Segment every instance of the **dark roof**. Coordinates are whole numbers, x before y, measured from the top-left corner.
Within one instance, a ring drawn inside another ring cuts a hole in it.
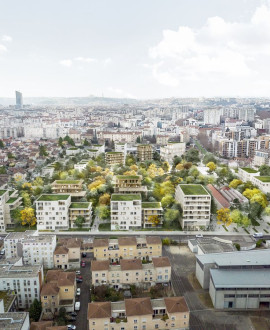
[[[151,303],[151,301],[149,297],[145,298],[139,298],[129,299],[125,299],[126,315],[127,316],[147,315],[151,314],[152,316],[153,312],[153,309]]]
[[[161,240],[159,236],[146,236],[146,240],[147,244],[161,244]]]
[[[107,239],[96,239],[95,237],[93,244],[94,249],[96,247],[108,247],[109,243],[109,240]]]
[[[54,252],[54,255],[61,254],[68,254],[68,248],[67,248],[63,246],[60,246],[56,247],[56,248]]]
[[[137,245],[137,242],[136,237],[119,237],[118,240],[118,245],[121,246]]]
[[[111,302],[93,302],[88,304],[88,321],[89,319],[100,318],[110,318],[111,316]]]
[[[59,291],[59,289],[57,285],[58,284],[52,283],[45,283],[42,287],[41,294],[42,296],[47,295],[57,295]]]

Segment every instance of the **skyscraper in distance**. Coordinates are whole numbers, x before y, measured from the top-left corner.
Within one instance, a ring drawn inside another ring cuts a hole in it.
[[[15,91],[16,97],[16,107],[14,108],[18,109],[22,109],[23,107],[23,97],[21,92],[17,91]]]

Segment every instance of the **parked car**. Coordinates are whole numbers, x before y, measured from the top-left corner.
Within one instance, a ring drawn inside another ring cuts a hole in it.
[[[253,236],[255,238],[263,238],[263,233],[254,233]]]
[[[76,272],[76,275],[80,275],[81,273],[78,269]]]
[[[82,283],[84,281],[81,279],[77,278],[76,281],[76,283]]]
[[[80,310],[80,302],[76,302],[75,305],[75,310],[78,311]]]
[[[85,265],[86,265],[84,261],[81,262],[81,267],[83,267],[84,269]]]
[[[81,275],[77,275],[77,279],[83,279]]]
[[[81,289],[79,288],[77,288],[76,295],[79,296],[80,296],[81,292]]]
[[[67,315],[67,320],[73,322],[77,321],[76,320],[76,317],[69,315]]]
[[[75,312],[71,312],[68,314],[74,317],[76,317],[78,314]]]
[[[67,329],[70,330],[76,330],[76,326],[74,325],[67,325]]]
[[[203,235],[202,234],[198,234],[197,233],[196,238],[203,238]]]
[[[87,255],[84,251],[82,254],[83,259],[84,258],[88,256]]]

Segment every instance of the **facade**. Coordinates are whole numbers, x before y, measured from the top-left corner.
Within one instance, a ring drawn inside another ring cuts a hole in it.
[[[44,266],[44,268],[54,268],[54,262],[53,255],[56,245],[56,235],[43,235],[38,234],[38,231],[29,230],[24,232],[14,232],[10,233],[5,237],[4,242],[5,252],[6,258],[22,257],[23,261],[25,265],[34,265],[39,264]]]
[[[143,298],[127,299],[120,302],[93,302],[88,304],[88,312],[89,330],[105,329],[114,330],[159,329],[189,329],[189,310],[184,297],[170,297],[157,299]]]
[[[80,171],[82,171],[86,169],[88,165],[89,161],[90,160],[84,159],[79,162],[80,163],[74,164],[74,169]]]
[[[77,228],[77,227],[75,222],[78,216],[83,217],[85,221],[82,225],[82,228],[90,228],[92,219],[92,203],[90,202],[74,202],[70,204],[69,213],[69,227],[72,228]]]
[[[75,298],[76,292],[76,272],[65,272],[58,270],[48,270],[46,277],[46,282],[43,286],[41,292],[41,300],[43,312],[46,314],[49,313],[54,313],[58,311],[61,307],[65,308],[68,313],[74,311]]]
[[[22,198],[18,196],[17,191],[12,191],[6,190],[2,189],[4,190],[0,190],[0,231],[4,231],[8,228],[12,228],[15,224],[14,221],[11,216],[11,211],[17,208],[21,205],[21,202]]]
[[[259,167],[263,165],[269,165],[270,155],[270,150],[268,149],[258,149],[260,150],[255,150],[255,155],[253,161],[253,165]]]
[[[180,156],[184,154],[186,149],[186,143],[182,142],[178,142],[180,143],[169,143],[165,146],[164,147],[160,147],[160,154],[161,158],[168,162],[170,164],[172,164],[175,156]]]
[[[221,109],[215,108],[211,109],[205,109],[203,113],[204,117],[204,124],[217,125],[221,124],[220,123],[221,115]]]
[[[194,230],[198,230],[202,228],[207,228],[210,222],[211,208],[211,196],[203,186],[198,184],[181,184],[177,186],[175,193],[175,198],[178,203],[180,203],[183,210],[183,213],[181,221],[181,225],[183,229]]]
[[[138,145],[137,148],[137,156],[138,160],[142,162],[142,161],[151,160],[153,159],[153,153],[152,146],[148,144],[146,145]]]
[[[160,202],[142,202],[142,222],[143,228],[160,227],[162,226],[163,220],[163,209]],[[157,216],[159,221],[159,223],[154,223],[150,221],[152,216]]]
[[[36,207],[37,229],[40,230],[52,230],[61,229],[65,230],[69,228],[69,209],[71,202],[71,195],[69,194],[62,195],[50,194],[43,194],[35,201]]]
[[[124,154],[124,158],[126,158],[127,152],[127,144],[125,143],[115,143],[115,151],[118,152],[122,152]]]
[[[111,194],[111,229],[114,230],[120,229],[121,230],[127,230],[132,229],[141,228],[142,224],[141,195],[139,194]]]
[[[118,175],[115,177],[114,192],[117,193],[122,193],[124,194],[129,193],[134,194],[138,193],[147,192],[147,188],[146,186],[142,186],[142,176],[140,175]]]
[[[258,186],[258,187],[264,194],[270,193],[270,177],[268,176],[256,176],[252,177],[252,180],[251,180],[254,185]]]
[[[16,104],[15,108],[18,109],[22,109],[23,107],[23,96],[21,92],[17,91],[15,91],[16,99]]]
[[[110,260],[93,260],[91,263],[92,281],[92,285],[97,286],[104,285],[104,284],[112,286],[116,289],[123,288],[128,288],[132,285],[142,286],[146,288],[159,283],[169,283],[171,279],[171,265],[168,257],[161,257],[157,258],[152,258],[152,263],[143,264],[141,259],[121,259],[119,265],[110,265]]]
[[[57,180],[52,183],[52,187],[53,193],[58,194],[69,194],[73,197],[81,197],[85,196],[86,192],[84,191],[83,190],[83,180]]]
[[[110,166],[115,165],[120,165],[124,164],[124,153],[122,152],[106,152],[105,154],[105,158],[106,164]]]
[[[54,252],[54,267],[60,269],[76,269],[80,268],[81,256],[81,241],[77,239],[73,238],[68,239],[60,240]]]
[[[259,174],[259,172],[258,171],[251,168],[238,168],[238,175],[239,179],[243,181],[243,182],[252,181],[252,179],[254,176],[258,176]]]

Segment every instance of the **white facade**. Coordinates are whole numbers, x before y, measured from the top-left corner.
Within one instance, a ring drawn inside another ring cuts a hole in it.
[[[6,226],[5,223],[5,209],[6,203],[9,198],[9,194],[8,190],[0,190],[0,230],[3,231],[4,231]]]
[[[260,173],[256,170],[251,169],[247,168],[238,168],[238,175],[239,179],[243,181],[243,182],[252,181],[252,179],[254,176],[258,176],[259,174]]]
[[[264,194],[270,193],[270,182],[269,177],[257,176],[253,176],[251,181],[254,185],[258,186],[258,187]],[[264,178],[266,178],[265,182],[264,183]]]
[[[205,109],[203,113],[204,117],[204,122],[205,124],[218,125],[220,124],[221,110],[222,109]]]
[[[175,156],[180,156],[184,154],[186,149],[186,143],[182,142],[184,143],[179,142],[181,143],[170,143],[163,147],[160,147],[160,154],[161,158],[168,162],[168,163],[172,164]]]
[[[122,152],[124,154],[124,158],[126,158],[127,150],[127,144],[125,143],[115,143],[115,152]]]

